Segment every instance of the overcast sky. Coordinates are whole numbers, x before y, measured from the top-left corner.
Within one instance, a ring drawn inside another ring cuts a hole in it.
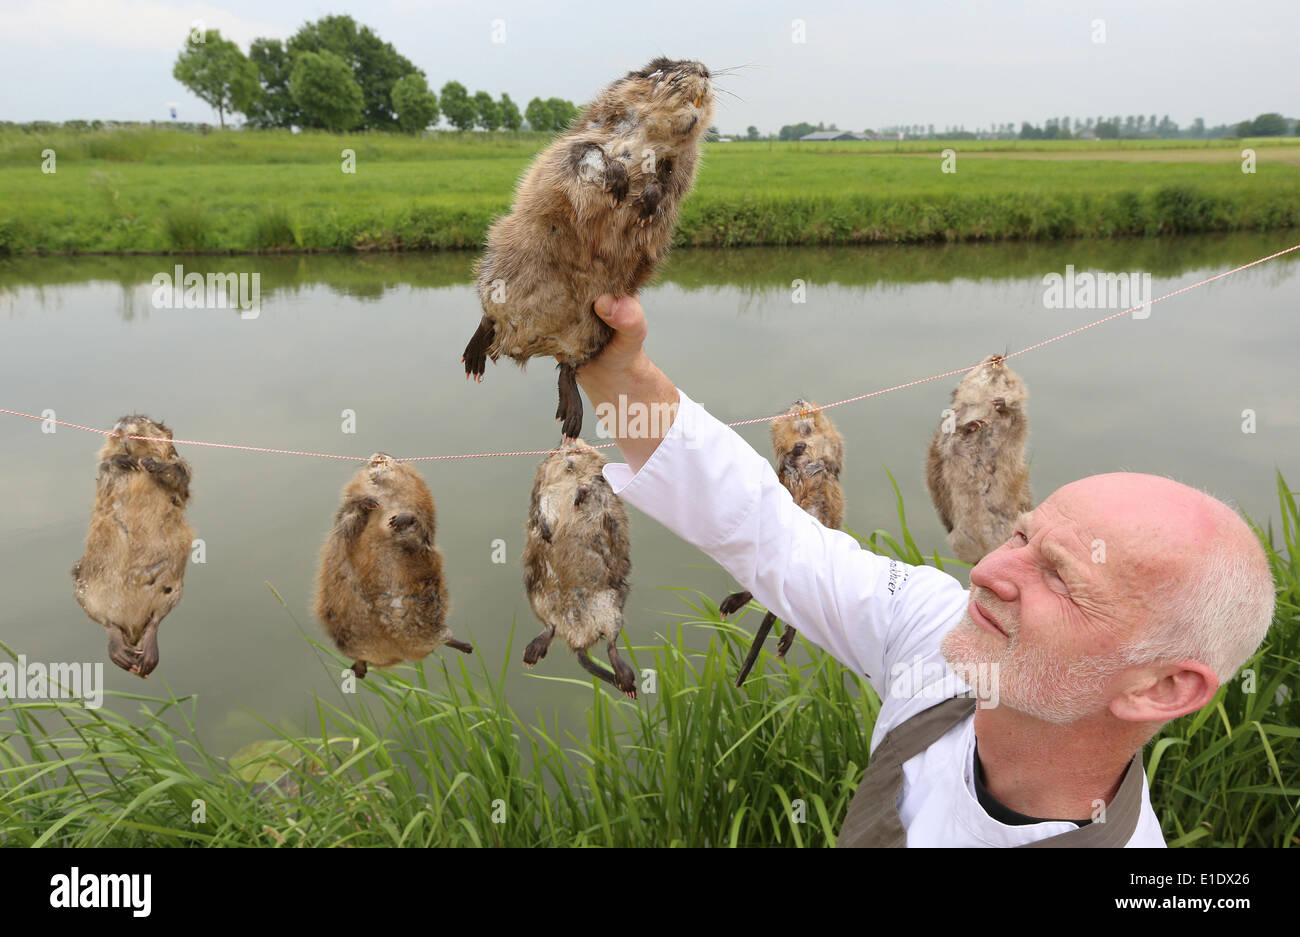
[[[751,124],[766,133],[803,120],[857,130],[901,124],[984,126],[1027,119],[1166,113],[1183,126],[1200,116],[1211,126],[1274,111],[1300,117],[1300,0],[1091,0],[1035,0],[844,2],[737,0],[576,2],[572,0],[442,2],[438,0],[169,2],[165,0],[0,0],[0,120],[73,119],[166,120],[168,102],[179,102],[180,119],[215,122],[215,114],[172,79],[172,65],[192,22],[199,19],[245,49],[254,37],[289,37],[305,21],[344,12],[371,28],[424,71],[435,90],[450,78],[498,97],[504,90],[522,107],[534,95],[586,102],[608,81],[660,54],[700,60],[714,69],[750,65],[719,82],[742,100],[722,95],[716,124],[726,133],[742,132]],[[493,42],[493,20],[503,20],[505,42]],[[804,42],[795,42],[796,20],[804,22]],[[1100,19],[1105,42],[1094,41]]]

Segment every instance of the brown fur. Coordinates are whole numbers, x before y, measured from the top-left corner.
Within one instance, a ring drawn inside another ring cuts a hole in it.
[[[121,668],[145,678],[158,664],[157,631],[161,621],[182,600],[184,572],[195,531],[186,523],[184,510],[189,498],[190,466],[174,449],[171,429],[142,415],[128,415],[120,419],[100,450],[95,502],[82,558],[72,567],[76,598],[89,617],[109,630],[109,658]],[[146,436],[150,439],[132,439],[128,436]]]
[[[525,587],[534,613],[547,628],[527,647],[524,660],[529,667],[545,656],[551,640],[557,631],[577,656],[584,669],[636,698],[635,674],[618,655],[616,646],[623,622],[623,607],[630,587],[628,579],[631,569],[627,513],[601,473],[606,460],[595,450],[580,451],[586,444],[580,439],[540,462],[532,492],[523,558]],[[612,673],[591,660],[587,650],[600,639],[606,641]]]
[[[839,479],[843,466],[844,450],[842,437],[825,411],[815,409],[818,404],[801,399],[794,402],[787,412],[790,416],[775,419],[770,426],[779,479],[791,494],[796,504],[826,527],[835,529],[842,526],[845,508],[842,486]],[[777,618],[769,612],[763,620],[736,681],[736,687],[741,685],[757,658],[759,649]],[[728,595],[719,606],[723,618],[748,603],[753,596],[748,591]],[[790,648],[797,633],[792,625],[787,624],[778,643],[777,658],[783,658]]]
[[[602,294],[631,295],[647,282],[669,248],[682,200],[692,186],[697,168],[699,144],[713,117],[712,83],[707,69],[701,63],[660,58],[608,86],[563,135],[537,157],[517,186],[513,210],[490,226],[485,250],[475,267],[484,316],[463,357],[467,374],[481,379],[488,357],[495,362],[502,353],[521,365],[534,356],[554,356],[560,368],[560,408],[564,439],[574,439],[582,430],[582,403],[572,376],[608,344],[613,330],[594,314],[594,300]]]
[[[431,493],[417,471],[407,463],[395,462],[384,453],[376,453],[345,487],[333,528],[321,552],[314,612],[342,654],[356,659],[352,670],[363,678],[369,666],[386,667],[405,661],[419,661],[444,643],[469,654],[473,647],[455,640],[445,623],[449,605],[441,552],[435,544],[435,507]]]
[[[1000,356],[992,355],[966,375],[952,393],[953,431],[946,433],[943,421],[931,440],[927,461],[927,481],[931,496],[957,558],[973,565],[1006,540],[1018,515],[1033,508],[1025,451],[1028,426],[1026,404],[1028,393],[1023,380],[1008,367]]]

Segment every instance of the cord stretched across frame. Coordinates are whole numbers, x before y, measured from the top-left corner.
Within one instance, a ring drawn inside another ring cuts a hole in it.
[[[1003,356],[1004,360],[1025,354],[1130,313],[1267,262],[1300,249],[1300,243],[1144,302],[1116,312]],[[356,456],[190,440],[170,440],[175,445],[189,445],[285,455],[293,455],[361,462],[369,461],[370,456]],[[977,366],[979,362],[816,407],[810,407],[807,412],[829,409],[967,372]],[[558,450],[527,450],[395,458],[394,462],[439,461],[498,457],[547,455]],[[0,413],[46,422],[108,436],[115,435],[113,431],[100,429],[8,409],[0,408]],[[726,423],[732,427],[771,422],[777,419],[788,418],[793,415],[787,412],[772,416],[760,417]],[[587,447],[591,449],[608,448],[616,444],[612,442]],[[151,437],[133,436],[125,438],[147,439]]]

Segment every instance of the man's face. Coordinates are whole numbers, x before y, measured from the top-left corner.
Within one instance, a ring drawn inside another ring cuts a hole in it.
[[[1124,668],[1123,647],[1138,637],[1149,615],[1142,585],[1165,577],[1164,562],[1144,558],[1159,557],[1164,538],[1158,505],[1142,502],[1142,494],[1106,480],[1117,476],[1094,476],[1060,489],[1038,507],[1019,518],[1008,541],[982,559],[971,571],[970,605],[960,622],[943,638],[942,651],[949,664],[972,685],[972,667],[995,664],[999,703],[1049,722],[1066,724],[1105,711],[1118,673]]]

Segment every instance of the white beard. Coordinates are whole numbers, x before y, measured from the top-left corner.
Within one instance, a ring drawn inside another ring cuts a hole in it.
[[[998,681],[998,700],[1009,707],[1043,721],[1055,724],[1068,724],[1104,710],[1107,702],[1104,690],[1109,681],[1126,662],[1120,655],[1063,660],[1036,648],[1028,648],[1013,635],[1008,642],[996,637],[974,622],[968,610],[962,618],[942,639],[941,652],[953,671],[970,685],[978,674],[992,672]]]

